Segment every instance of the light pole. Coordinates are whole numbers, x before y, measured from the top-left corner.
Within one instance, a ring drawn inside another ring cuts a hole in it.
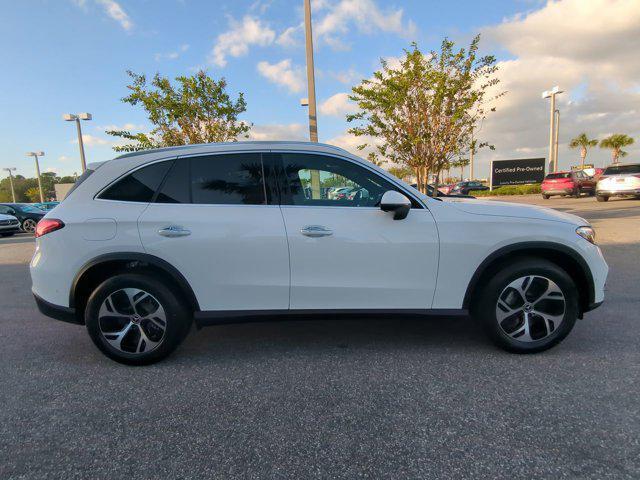
[[[75,121],[76,123],[78,139],[81,161],[82,172],[84,173],[86,169],[86,165],[85,154],[82,136],[80,120],[84,120],[87,121],[92,120],[92,115],[89,113],[81,113],[77,114],[64,114],[62,118],[66,121]]]
[[[310,0],[304,0],[305,27],[306,41],[306,60],[307,68],[308,90],[308,108],[309,122],[310,140],[313,142],[318,142],[318,129],[317,124],[316,101],[315,85],[314,64],[312,29],[311,8]]]
[[[551,90],[542,92],[542,98],[551,98],[550,121],[549,155],[548,166],[548,170],[550,174],[554,169],[555,162],[554,159],[554,155],[555,147],[554,149],[555,123],[555,96],[564,92],[557,87],[559,86],[554,86]]]
[[[3,170],[7,171],[9,175],[12,198],[13,203],[16,203],[15,190],[14,192],[13,177],[12,172],[16,170],[17,169],[12,167],[10,168],[3,168]]]
[[[554,113],[555,113],[555,131],[554,138],[555,136],[554,147],[554,172],[558,171],[558,148],[559,140],[560,118],[560,112],[557,108]]]
[[[38,157],[44,156],[44,152],[42,151],[38,151],[36,152],[27,152],[26,156],[31,156],[35,158],[36,171],[39,190],[40,198],[41,203],[44,202],[44,197],[43,192],[40,175],[40,170],[39,166]]]

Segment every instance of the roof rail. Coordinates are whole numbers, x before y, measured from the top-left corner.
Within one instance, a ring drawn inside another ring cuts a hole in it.
[[[332,149],[344,153],[351,154],[343,148],[334,145],[307,141],[242,141],[238,142],[225,142],[213,143],[193,144],[144,150],[126,153],[114,158],[119,159],[127,158],[154,153],[171,152],[176,152],[192,150],[201,147],[212,146],[239,145],[243,144],[250,145],[276,146],[281,145],[297,145],[310,147],[313,146],[319,146]]]

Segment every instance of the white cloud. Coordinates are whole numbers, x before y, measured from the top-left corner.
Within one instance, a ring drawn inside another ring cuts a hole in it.
[[[290,124],[253,125],[248,137],[252,140],[266,141],[277,140],[299,140],[303,141],[308,139],[308,130],[306,126],[296,123]]]
[[[384,11],[379,8],[374,0],[341,0],[335,3],[322,2],[322,7],[326,7],[327,13],[316,22],[314,33],[318,38],[336,49],[345,49],[349,46],[339,37],[350,32],[355,28],[362,33],[370,34],[378,32],[395,33],[404,37],[412,37],[416,31],[415,24],[410,20],[405,22],[403,18],[404,13],[402,9],[388,9]]]
[[[547,156],[549,128],[549,101],[541,99],[540,93],[557,84],[566,92],[557,97],[561,116],[559,159],[560,168],[567,168],[579,160],[579,151],[567,149],[569,140],[583,131],[591,137],[602,138],[612,132],[626,133],[638,139],[640,135],[640,51],[640,8],[635,0],[566,0],[557,2],[550,2],[538,10],[506,20],[501,24],[483,29],[483,38],[489,41],[491,49],[502,48],[512,53],[514,58],[499,62],[499,89],[509,92],[496,102],[497,111],[489,116],[479,134],[480,138],[495,145],[496,151],[485,150],[478,157],[482,165],[481,173],[487,175],[488,160],[500,158],[522,158],[528,156]],[[591,150],[587,159],[599,165],[607,165],[610,155],[608,151],[597,148]],[[636,144],[629,152],[640,155],[640,145]]]
[[[295,26],[289,27],[282,32],[278,37],[276,41],[277,44],[284,47],[294,47],[298,46],[302,44],[302,37],[304,34],[304,23],[301,23]]]
[[[50,173],[56,173],[54,174],[58,175],[60,170],[57,168],[53,167],[50,167],[46,168],[45,172]]]
[[[346,71],[334,72],[329,72],[329,75],[334,78],[341,83],[348,85],[355,85],[360,83],[360,81],[365,77],[353,69],[350,69]]]
[[[165,59],[168,60],[174,60],[178,58],[190,48],[190,44],[182,44],[179,48],[170,52],[164,53],[155,53],[154,57],[156,61],[161,61]]]
[[[361,136],[357,137],[345,131],[344,133],[328,140],[326,143],[340,147],[362,158],[366,158],[369,153],[375,152],[377,153],[375,146],[381,143],[380,139],[367,136]],[[361,151],[357,147],[366,143],[368,146]]]
[[[286,59],[274,64],[272,64],[266,61],[259,62],[257,66],[258,72],[270,81],[279,85],[286,86],[290,92],[295,93],[302,91],[304,87],[304,73],[301,67],[292,67],[291,59]]]
[[[62,155],[58,157],[58,161],[63,162],[67,162],[73,159],[64,155]]]
[[[82,137],[84,146],[87,147],[104,146],[113,144],[114,143],[104,138],[95,136],[90,134],[83,134]],[[71,141],[70,143],[78,144],[78,139],[76,138]]]
[[[148,128],[143,124],[126,123],[122,125],[110,124],[111,125],[96,126],[95,128],[100,131],[109,131],[114,130],[119,131],[123,130],[130,131],[142,131]]]
[[[209,57],[210,62],[218,66],[223,67],[227,65],[227,56],[239,57],[247,54],[251,45],[267,46],[274,42],[276,35],[274,31],[258,19],[250,16],[244,16],[242,23],[230,18],[230,29],[218,36],[215,44]]]
[[[128,15],[117,1],[113,0],[96,0],[96,2],[102,6],[106,14],[111,18],[120,24],[120,25],[124,30],[129,31],[133,28],[134,24]]]
[[[320,113],[331,116],[344,116],[347,114],[356,112],[358,109],[356,104],[348,99],[349,95],[346,93],[337,93],[320,104],[319,109]]]

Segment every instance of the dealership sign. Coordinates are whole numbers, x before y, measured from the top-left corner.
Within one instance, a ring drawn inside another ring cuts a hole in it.
[[[491,164],[491,188],[508,185],[515,185],[541,183],[544,179],[545,173],[545,158],[535,158],[533,159],[501,160],[494,160]]]

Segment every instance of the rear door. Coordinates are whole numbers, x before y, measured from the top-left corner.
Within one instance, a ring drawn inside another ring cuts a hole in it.
[[[287,152],[280,154],[281,203],[289,241],[291,272],[291,310],[309,310],[427,309],[431,307],[436,283],[439,249],[437,229],[431,213],[416,200],[407,219],[395,221],[393,215],[380,211],[379,202],[384,191],[401,189],[375,172],[355,162],[335,156],[306,153]],[[351,187],[351,192],[345,196],[328,195],[331,187]]]
[[[261,153],[244,153],[212,154],[178,158],[167,175],[155,199],[139,218],[139,229],[145,252],[161,258],[173,265],[183,274],[193,289],[202,310],[218,311],[279,310],[289,308],[289,265],[288,248],[283,219],[278,206],[270,203],[272,193],[265,182],[265,172]]]

